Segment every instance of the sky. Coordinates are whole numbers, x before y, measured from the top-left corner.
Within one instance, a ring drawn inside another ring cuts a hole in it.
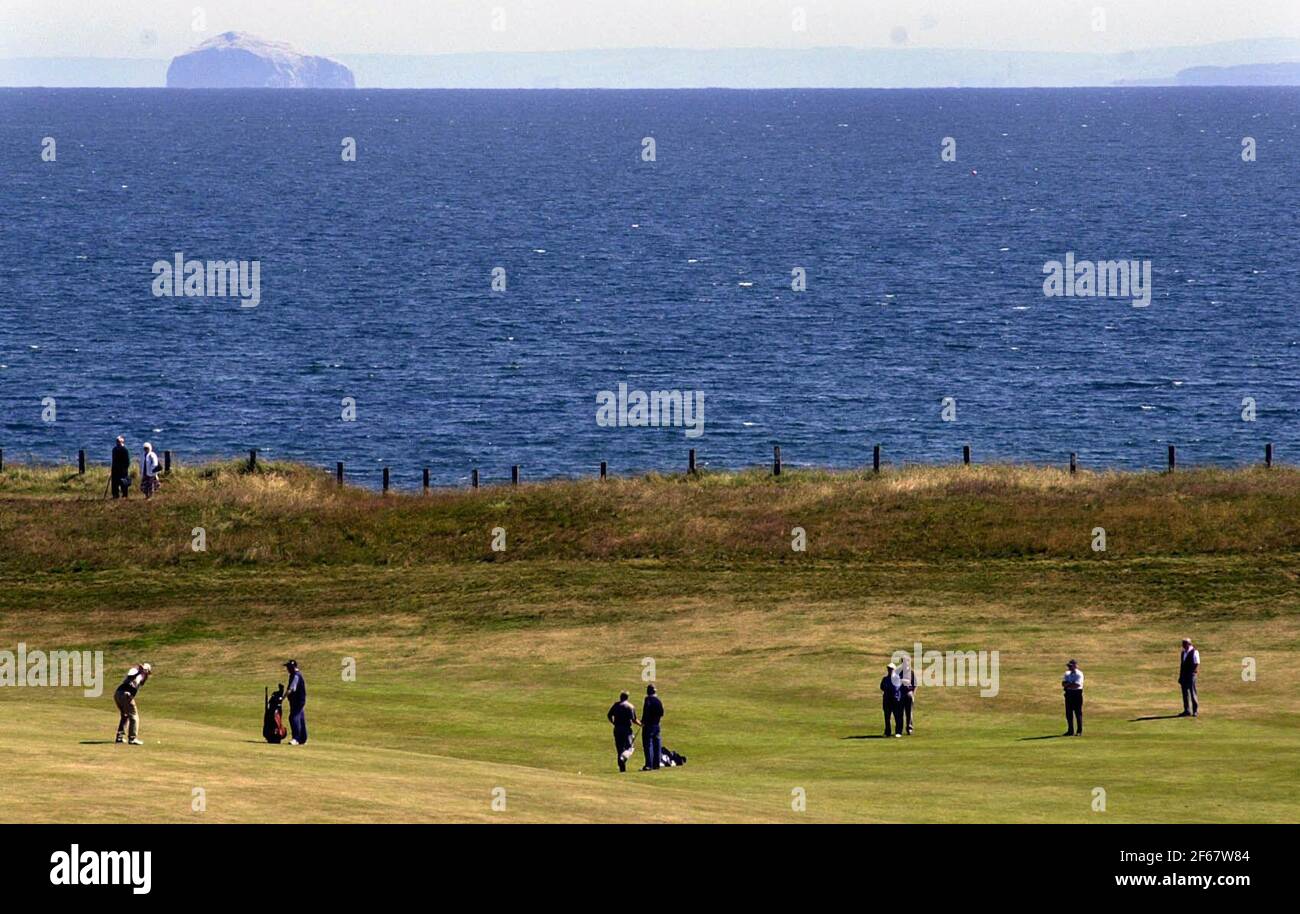
[[[716,48],[731,47],[803,48],[824,46],[971,48],[1002,51],[1111,52],[1249,38],[1300,38],[1300,0],[612,0],[0,0],[0,57],[122,57],[169,58],[222,31],[242,31],[291,44],[309,53],[330,55],[529,51],[640,47]],[[1102,29],[1095,27],[1098,8],[1103,11]]]

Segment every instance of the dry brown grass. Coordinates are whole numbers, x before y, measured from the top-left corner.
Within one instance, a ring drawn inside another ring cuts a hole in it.
[[[60,471],[8,470],[0,478],[0,559],[8,568],[36,571],[164,565],[368,564],[406,566],[444,562],[664,558],[697,561],[756,559],[796,562],[824,557],[841,561],[922,561],[1033,556],[1094,560],[1092,529],[1107,530],[1109,556],[1292,552],[1300,545],[1300,472],[1293,470],[1193,470],[1167,474],[1091,473],[1019,466],[906,467],[883,473],[788,472],[777,480],[760,472],[677,477],[566,481],[476,490],[440,490],[426,497],[336,488],[324,472],[293,466],[266,466],[256,473],[241,472],[237,464],[181,470],[153,502],[114,503],[95,496],[94,479],[70,482]],[[508,529],[507,552],[491,552],[488,532],[498,525]],[[808,552],[794,555],[789,544],[795,526],[807,530]],[[191,531],[198,526],[207,531],[207,552],[191,551]]]

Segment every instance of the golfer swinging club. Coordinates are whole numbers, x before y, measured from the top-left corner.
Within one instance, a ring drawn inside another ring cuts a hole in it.
[[[126,677],[114,693],[114,701],[120,712],[120,720],[115,739],[115,743],[124,743],[129,722],[129,745],[144,745],[138,737],[139,725],[139,715],[136,703],[136,696],[139,690],[151,675],[152,665],[146,662],[130,668]]]

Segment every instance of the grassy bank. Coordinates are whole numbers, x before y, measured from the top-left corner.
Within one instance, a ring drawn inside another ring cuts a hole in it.
[[[404,495],[337,487],[325,473],[297,466],[231,464],[179,469],[153,502],[103,500],[104,472],[7,467],[0,477],[0,646],[102,649],[115,682],[129,662],[149,658],[160,670],[141,698],[148,747],[101,745],[117,721],[110,699],[51,689],[0,689],[0,737],[14,749],[0,758],[0,816],[7,820],[236,820],[1295,821],[1300,763],[1292,656],[1300,643],[1300,473],[1292,469],[1101,474],[1018,467],[916,467],[871,474],[802,471],[571,481]],[[893,649],[999,651],[999,695],[936,686],[918,695],[919,732],[909,740],[877,740],[880,670]],[[640,692],[643,659],[651,657],[669,709],[665,741],[692,759],[682,771],[617,775],[603,713],[619,688]],[[259,743],[261,687],[283,679],[277,665],[290,654],[302,661],[311,685],[311,743],[301,751]],[[1061,731],[1058,679],[1066,657],[1078,656],[1088,677],[1086,739],[1038,739]],[[1177,641],[1189,632],[1202,648],[1205,713],[1197,721],[1158,719],[1178,710]],[[208,790],[207,811],[191,811],[191,790]],[[1107,790],[1107,812],[1092,811],[1093,787]],[[286,793],[282,776],[291,769],[307,788]],[[493,787],[507,789],[506,811],[491,809]],[[807,791],[807,811],[790,809],[795,787]],[[357,662],[355,683],[340,676],[346,657]],[[491,549],[494,528],[505,529],[505,552]],[[791,549],[794,528],[805,530],[807,550]],[[1244,658],[1257,664],[1257,681],[1242,680]],[[1106,530],[1106,551],[1092,549],[1098,526]],[[192,549],[198,527],[207,549]]]
[[[148,504],[136,494],[126,504],[104,499],[105,471],[80,476],[70,469],[12,469],[0,475],[0,540],[9,566],[44,571],[184,563],[188,565],[406,565],[474,561],[707,559],[802,560],[822,558],[854,563],[1033,557],[1095,560],[1092,529],[1107,529],[1107,558],[1284,552],[1300,545],[1300,470],[1198,470],[1173,473],[1079,473],[1028,467],[915,467],[884,473],[795,472],[774,478],[764,472],[571,481],[385,496],[366,489],[336,486],[326,473],[296,465],[262,465],[253,473],[237,462],[181,470],[165,480],[163,496]],[[191,531],[200,525],[208,532],[208,551],[193,553]],[[799,556],[790,548],[793,527],[807,531],[807,552]],[[506,528],[508,549],[494,554],[488,531]]]

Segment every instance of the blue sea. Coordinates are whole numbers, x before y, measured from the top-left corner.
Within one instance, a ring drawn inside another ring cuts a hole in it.
[[[1073,450],[1086,467],[1160,467],[1171,443],[1185,465],[1256,463],[1271,440],[1281,461],[1300,459],[1298,294],[1300,290],[1300,90],[1135,88],[1079,90],[823,91],[310,91],[0,90],[0,445],[7,459],[73,460],[79,447],[103,463],[115,435],[173,450],[181,461],[246,453],[347,467],[353,479],[374,484],[386,465],[398,486],[414,486],[427,465],[436,484],[462,484],[475,466],[491,481],[520,463],[525,479],[591,474],[604,459],[614,473],[683,469],[691,446],[707,468],[764,464],[779,443],[787,465],[862,466],[880,442],[887,462],[952,462],[969,442],[976,461],[1064,462]],[[1145,309],[1124,298],[1045,297],[1044,265],[1070,253],[1080,260],[1150,260],[1154,291]],[[683,428],[603,427],[596,422],[597,395],[619,387],[704,393],[704,434],[688,439]],[[259,261],[261,299],[254,309],[231,297],[156,297],[154,263],[185,259]],[[1243,137],[1254,138],[1258,161],[1242,161]],[[956,162],[941,159],[943,138],[956,140]],[[42,161],[44,138],[54,138],[56,161]],[[356,162],[340,155],[346,137],[356,140]],[[806,272],[806,291],[791,289],[795,269]],[[499,266],[507,289],[491,288]]]

